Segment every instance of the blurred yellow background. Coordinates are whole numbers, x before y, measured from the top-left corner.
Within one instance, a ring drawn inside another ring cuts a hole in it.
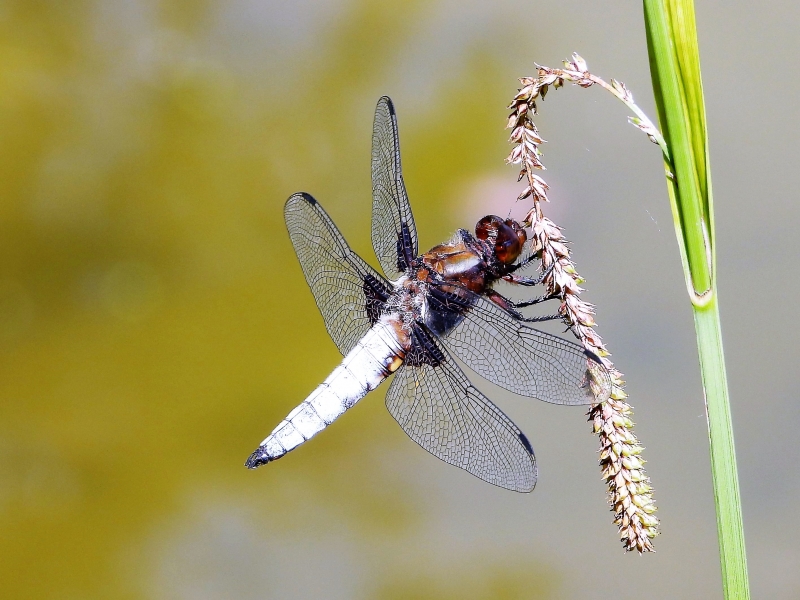
[[[560,2],[169,1],[135,0],[50,2],[22,0],[0,7],[0,596],[19,599],[183,598],[712,598],[721,596],[704,416],[691,324],[657,149],[625,122],[625,109],[598,90],[561,89],[541,107],[552,217],[566,228],[605,338],[627,380],[664,527],[655,556],[624,556],[606,507],[592,435],[581,410],[531,404],[474,378],[529,435],[539,458],[540,484],[532,495],[517,495],[490,486],[429,456],[406,438],[383,407],[381,388],[319,437],[278,463],[251,473],[242,464],[260,440],[334,368],[340,358],[323,326],[285,232],[281,207],[291,192],[308,191],[325,206],[357,252],[376,265],[369,241],[370,198],[369,159],[373,107],[379,95],[390,94],[397,105],[407,186],[425,249],[488,213],[513,210],[515,172],[502,164],[507,151],[504,107],[516,91],[516,78],[579,51],[598,75],[622,79],[654,117],[640,7],[633,4]],[[796,84],[751,74],[791,43],[797,8],[769,1],[769,7],[698,11],[718,218],[722,317],[728,353],[754,597],[795,598],[800,595],[797,451],[793,433],[800,424],[790,340],[796,322],[778,302],[796,294],[797,208],[788,179],[797,121]]]

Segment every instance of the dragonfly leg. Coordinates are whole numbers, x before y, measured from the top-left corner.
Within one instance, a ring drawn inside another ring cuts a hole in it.
[[[494,290],[487,290],[486,295],[489,299],[507,312],[513,315],[515,311],[513,310],[516,308],[516,304],[508,298],[499,293]]]
[[[494,290],[490,290],[486,295],[493,302],[499,306],[515,319],[525,322],[541,322],[550,320],[563,319],[563,315],[558,314],[533,317],[526,317],[516,309],[520,307],[528,306],[551,299],[556,298],[556,296],[548,295],[528,301],[516,303]]]
[[[519,320],[525,322],[543,322],[553,320],[563,320],[565,315],[558,314],[548,315],[533,317],[525,317],[518,313],[516,313],[520,316],[515,315],[511,315]]]
[[[521,268],[525,266],[534,260],[539,259],[539,253],[533,253],[526,258],[522,260],[518,263],[509,267],[509,272],[512,273]]]
[[[514,308],[520,308],[530,306],[553,299],[559,298],[554,294],[545,294],[533,299],[520,302],[513,303]]]
[[[504,276],[503,279],[512,283],[525,286],[535,286],[541,284],[544,280],[552,271],[555,265],[555,261],[537,278],[524,277],[511,274]]]

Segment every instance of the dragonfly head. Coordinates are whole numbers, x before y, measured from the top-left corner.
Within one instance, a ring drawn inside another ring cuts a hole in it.
[[[519,256],[527,239],[527,235],[521,225],[513,219],[504,220],[500,217],[495,215],[489,215],[484,217],[476,224],[475,231],[477,238],[489,243],[493,250],[495,258],[502,263],[508,265],[512,264]]]

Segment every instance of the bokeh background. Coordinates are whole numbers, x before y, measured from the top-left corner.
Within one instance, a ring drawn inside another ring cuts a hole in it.
[[[569,88],[548,95],[540,119],[552,192],[549,214],[566,229],[604,336],[627,383],[664,527],[654,556],[625,555],[617,541],[596,462],[596,443],[582,409],[543,405],[480,384],[529,435],[542,471],[536,492],[525,496],[497,489],[435,459],[409,441],[385,410],[380,389],[312,442],[276,464],[252,473],[241,465],[260,440],[333,369],[339,360],[302,277],[283,224],[282,205],[290,193],[304,189],[319,198],[357,251],[375,265],[369,241],[371,120],[376,98],[389,93],[398,107],[406,180],[424,247],[430,247],[489,212],[517,211],[515,172],[502,163],[507,151],[504,107],[516,91],[516,78],[579,51],[598,75],[624,80],[646,111],[654,116],[640,4],[635,2],[325,1],[7,0],[0,10],[0,596],[20,599],[499,598],[720,598],[721,594],[706,428],[693,331],[657,148],[625,122],[625,108],[601,90]],[[720,292],[753,592],[756,598],[800,598],[800,484],[796,371],[798,215],[795,180],[798,81],[791,68],[798,49],[796,5],[775,1],[697,6],[717,211]]]

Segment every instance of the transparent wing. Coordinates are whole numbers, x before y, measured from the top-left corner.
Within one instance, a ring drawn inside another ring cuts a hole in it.
[[[452,330],[442,336],[442,341],[451,352],[479,375],[508,390],[521,395],[556,404],[591,404],[604,401],[609,397],[611,386],[609,373],[596,356],[577,344],[531,327],[515,319],[487,298],[461,289],[458,294],[450,294],[437,287],[429,298],[430,310],[447,310],[461,312],[461,320]]]
[[[290,237],[305,277],[324,320],[327,331],[343,355],[347,354],[370,328],[377,318],[389,293],[389,286],[386,280],[352,251],[330,218],[314,198],[307,194],[297,193],[289,198],[285,206],[285,218]]]
[[[522,432],[502,411],[471,384],[457,364],[444,351],[438,350],[440,358],[434,361],[422,362],[415,366],[408,361],[398,370],[386,396],[387,408],[409,437],[430,453],[448,463],[463,469],[492,484],[515,491],[530,492],[535,486],[537,475],[535,458],[529,442]]]
[[[373,199],[372,226],[371,233],[374,250],[385,274],[391,279],[396,279],[417,255],[418,249],[417,232],[402,176],[397,123],[394,108],[390,99],[384,95],[378,102],[375,114],[372,142],[372,177]]]

